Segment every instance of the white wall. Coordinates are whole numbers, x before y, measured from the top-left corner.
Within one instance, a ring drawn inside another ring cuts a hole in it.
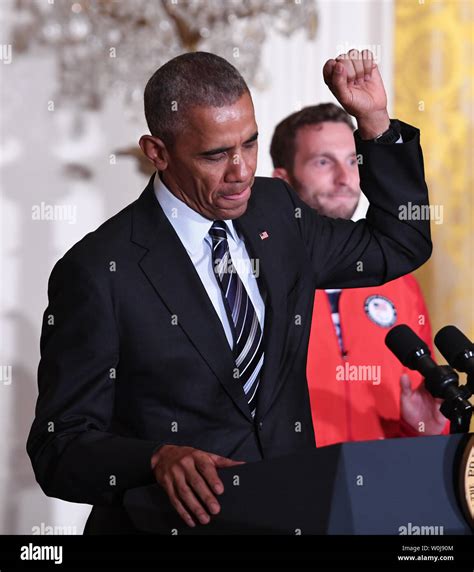
[[[14,54],[12,65],[0,64],[1,97],[0,114],[0,285],[0,366],[12,366],[12,383],[0,376],[0,534],[30,534],[33,526],[44,523],[50,526],[76,526],[80,535],[90,507],[47,498],[36,484],[25,450],[26,438],[34,415],[41,318],[47,302],[47,280],[53,264],[71,245],[138,196],[146,182],[131,158],[119,158],[116,164],[110,164],[109,155],[118,149],[134,145],[145,130],[145,120],[129,118],[119,101],[109,100],[100,112],[86,115],[82,131],[72,135],[73,117],[69,111],[47,112],[47,102],[51,97],[55,79],[53,57],[36,51],[24,56]],[[322,67],[325,61],[352,47],[361,48],[373,45],[381,52],[380,65],[390,98],[391,82],[392,1],[320,1],[320,24],[316,42],[308,42],[303,32],[288,39],[273,34],[264,46],[263,63],[271,83],[266,91],[253,93],[261,137],[260,142],[258,174],[269,176],[272,169],[268,151],[273,128],[278,121],[301,106],[334,99],[322,81]],[[32,206],[41,204],[66,204],[78,207],[74,225],[64,221],[32,221]],[[2,13],[0,43],[8,43],[8,7],[12,0],[2,0]],[[65,165],[72,162],[82,165],[82,176],[66,177]]]
[[[260,134],[260,148],[257,175],[270,176],[272,169],[269,148],[274,126],[283,118],[304,106],[330,101],[337,102],[323,81],[322,70],[325,61],[353,48],[360,49],[371,48],[375,55],[380,55],[379,65],[385,82],[390,107],[392,92],[392,39],[393,5],[392,1],[376,0],[367,1],[351,0],[320,0],[318,4],[319,8],[319,26],[316,39],[312,41],[306,39],[306,35],[303,31],[288,39],[273,33],[269,42],[265,44],[263,52],[263,65],[270,77],[271,83],[267,91],[261,92],[254,90],[253,95]]]

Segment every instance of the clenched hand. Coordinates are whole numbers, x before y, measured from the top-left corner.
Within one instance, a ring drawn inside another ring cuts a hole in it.
[[[341,54],[335,59],[328,60],[323,68],[324,81],[344,109],[356,118],[362,139],[374,138],[388,129],[390,122],[387,110],[387,99],[382,79],[377,65],[373,60],[373,54],[368,50],[359,51],[354,49],[345,54]]]

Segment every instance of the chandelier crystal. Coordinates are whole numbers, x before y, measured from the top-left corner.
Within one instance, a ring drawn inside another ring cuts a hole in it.
[[[203,50],[219,54],[234,64],[252,86],[262,87],[264,73],[260,66],[261,50],[268,33],[273,30],[288,36],[303,29],[311,39],[316,34],[317,20],[315,0],[55,0],[16,0],[15,4],[12,42],[17,54],[41,46],[45,49],[53,49],[58,63],[58,85],[55,100],[61,104],[68,103],[83,109],[98,109],[109,93],[122,96],[128,105],[141,100],[144,84],[158,67],[173,57],[187,51]]]

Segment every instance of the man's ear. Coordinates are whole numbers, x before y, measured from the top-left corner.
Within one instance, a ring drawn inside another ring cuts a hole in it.
[[[164,171],[168,167],[169,157],[165,143],[160,138],[149,135],[144,135],[140,138],[139,143],[140,147],[145,155],[153,164],[157,170]]]
[[[287,170],[283,168],[275,168],[273,171],[272,176],[275,178],[280,178],[282,179],[289,184],[290,184],[290,182]]]

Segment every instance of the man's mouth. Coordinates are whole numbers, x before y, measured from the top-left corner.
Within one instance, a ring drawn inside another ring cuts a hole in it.
[[[249,198],[250,194],[251,191],[250,186],[248,186],[240,192],[236,193],[228,193],[221,195],[224,199],[236,201],[237,200],[241,200]]]
[[[351,191],[336,191],[331,193],[330,193],[329,197],[332,198],[353,198],[357,195]]]

